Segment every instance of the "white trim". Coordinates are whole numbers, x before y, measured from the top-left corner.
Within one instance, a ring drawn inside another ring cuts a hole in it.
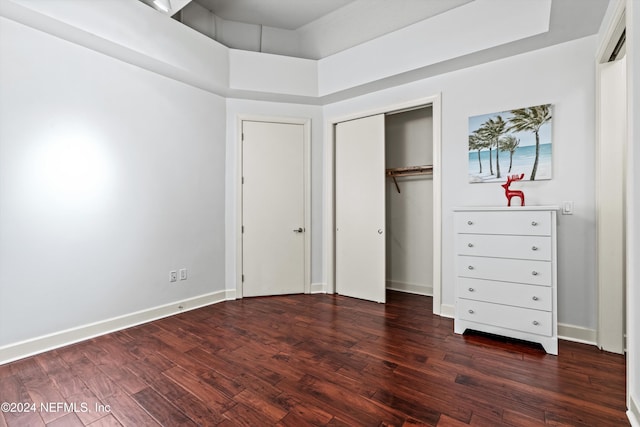
[[[597,346],[597,332],[595,329],[585,328],[584,327],[567,324],[562,324],[558,323],[558,339],[592,345]]]
[[[233,300],[237,299],[236,292],[236,290],[234,289],[226,289],[225,292],[225,299],[228,300]]]
[[[440,316],[453,319],[455,316],[455,305],[443,304],[442,303],[441,308]]]
[[[8,345],[0,348],[0,365],[89,339],[106,334],[181,313],[221,302],[227,300],[226,291],[223,290],[151,308],[61,331]]]
[[[312,283],[310,293],[312,294],[323,293],[327,293],[326,288],[327,290],[327,286],[326,283]]]
[[[338,123],[380,114],[387,114],[403,110],[418,108],[424,106],[431,106],[433,118],[433,240],[433,314],[442,315],[443,308],[441,298],[442,287],[441,276],[442,221],[441,152],[441,94],[434,95],[397,104],[337,117],[325,119],[325,150],[324,154],[325,176],[325,191],[324,236],[323,240],[325,256],[323,262],[324,277],[327,281],[327,293],[335,293],[335,170],[334,166],[335,152],[335,125]]]
[[[441,136],[442,122],[441,95],[437,94],[431,98],[433,127],[433,233],[433,277],[432,281],[433,303],[433,313],[437,315],[443,315],[442,294],[442,270],[441,266],[442,260],[442,160],[441,162],[442,142]]]
[[[630,396],[629,401],[629,407],[627,413],[626,413],[632,427],[640,427],[640,406],[633,398],[633,396]]]
[[[617,43],[620,36],[620,25],[624,25],[624,22],[626,10],[626,6],[624,1],[620,1],[615,4],[612,14],[606,13],[603,22],[608,19],[607,15],[609,14],[608,26],[605,32],[600,45],[598,46],[595,58],[596,58],[596,63],[603,63],[608,61],[608,54],[612,48]]]
[[[617,352],[623,352],[625,347],[624,337],[626,318],[622,323],[622,330],[616,331],[613,340],[611,331],[617,329],[614,322],[609,322],[626,303],[623,295],[623,301],[616,301],[612,305],[609,290],[603,281],[605,274],[602,270],[601,259],[600,255],[606,248],[601,237],[603,227],[600,208],[603,191],[607,191],[607,187],[603,188],[602,169],[598,155],[603,143],[601,136],[602,125],[600,111],[601,105],[600,92],[601,94],[602,69],[601,64],[608,62],[608,53],[611,49],[611,45],[618,42],[620,28],[626,15],[626,6],[624,1],[619,1],[609,16],[608,25],[600,44],[597,48],[595,59],[596,88],[595,93],[595,125],[596,159],[595,178],[596,226],[596,271],[597,305],[596,310],[597,324],[593,341],[600,348],[606,347],[605,350],[613,349]],[[623,218],[623,225],[625,229],[629,219]],[[623,178],[628,184],[628,173]],[[623,233],[627,234],[626,228]],[[620,290],[624,294],[625,290]],[[620,307],[614,309],[616,305]]]
[[[386,280],[386,289],[391,290],[433,297],[433,287],[432,285],[412,283],[398,281]]]
[[[236,298],[240,300],[243,296],[242,279],[243,270],[242,259],[243,250],[242,233],[242,216],[243,212],[242,199],[243,153],[242,148],[242,122],[246,121],[302,125],[304,137],[303,145],[304,159],[303,172],[304,178],[304,238],[305,242],[304,267],[304,293],[311,294],[311,236],[312,232],[311,225],[311,118],[300,118],[276,116],[248,115],[242,114],[237,116],[236,157],[237,161],[236,174],[236,288]]]
[[[236,248],[236,299],[243,299],[243,283],[242,279],[243,269],[242,258],[243,260],[242,231],[242,215],[243,211],[242,198],[242,185],[241,185],[243,173],[242,162],[243,164],[242,139],[242,121],[251,117],[238,115],[236,119],[236,141],[235,145],[236,163],[236,177],[235,181],[236,195],[236,228],[235,232]]]
[[[323,263],[323,275],[326,281],[326,291],[331,294],[335,293],[335,205],[334,201],[335,195],[335,186],[334,182],[335,170],[335,159],[334,155],[335,147],[335,122],[331,120],[325,120],[324,159],[323,157],[324,171],[323,187],[324,193],[324,204],[325,210],[323,216],[323,246],[324,250]]]

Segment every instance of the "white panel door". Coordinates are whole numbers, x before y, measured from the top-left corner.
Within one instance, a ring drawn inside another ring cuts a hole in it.
[[[243,297],[299,293],[304,293],[305,262],[304,195],[304,127],[300,124],[243,121],[242,162],[243,173],[242,204],[242,245]]]
[[[336,292],[339,294],[377,302],[385,303],[385,157],[385,115],[378,115],[336,124],[335,157],[336,230],[336,258],[335,262],[336,274]]]
[[[600,65],[600,114],[599,142],[596,153],[597,169],[597,235],[599,298],[598,343],[601,349],[614,353],[625,354],[625,272],[626,268],[625,239],[625,180],[627,112],[626,58],[619,60]]]

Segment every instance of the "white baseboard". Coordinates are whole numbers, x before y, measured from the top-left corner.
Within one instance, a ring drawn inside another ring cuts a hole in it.
[[[418,284],[398,281],[386,280],[386,289],[391,290],[404,292],[427,296],[433,296],[433,286],[431,285]]]
[[[225,290],[225,300],[229,300],[228,301],[237,299],[236,294],[236,289],[229,289]]]
[[[629,398],[629,408],[627,412],[627,416],[629,420],[632,427],[640,427],[640,406],[634,399],[632,394]]]
[[[440,315],[441,317],[454,318],[455,316],[455,305],[441,304],[440,309],[441,310]]]
[[[326,284],[324,283],[311,283],[311,287],[310,292],[311,294],[322,293],[326,293]]]
[[[587,344],[593,345],[597,345],[597,337],[596,330],[567,324],[558,323],[558,338],[564,340]]]
[[[227,298],[228,290],[216,292],[152,308],[73,328],[47,335],[0,347],[0,365],[51,350],[106,334],[155,320],[224,301],[231,298]]]
[[[626,413],[628,419],[632,427],[640,427],[640,406],[635,400],[633,395],[629,395],[628,409]]]

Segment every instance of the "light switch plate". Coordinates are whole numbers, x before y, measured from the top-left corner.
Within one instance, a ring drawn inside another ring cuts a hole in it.
[[[562,214],[565,215],[573,215],[574,205],[573,201],[563,201],[562,206]]]

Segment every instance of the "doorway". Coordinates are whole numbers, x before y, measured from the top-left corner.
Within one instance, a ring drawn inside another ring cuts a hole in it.
[[[616,23],[610,30],[608,41],[596,65],[597,87],[597,100],[596,187],[596,207],[598,310],[597,345],[604,350],[621,354],[625,352],[626,312],[626,221],[626,208],[627,106],[627,86],[625,44],[626,38],[624,10],[617,10],[618,17]]]
[[[432,270],[430,275],[432,279],[433,310],[435,314],[441,314],[441,209],[440,177],[440,95],[362,113],[348,117],[337,118],[328,122],[329,127],[328,133],[333,137],[327,147],[327,176],[329,180],[329,189],[326,201],[328,209],[328,225],[325,232],[328,290],[349,295],[344,290],[343,284],[338,283],[340,271],[338,256],[343,257],[339,252],[338,222],[341,208],[337,207],[340,190],[338,182],[340,178],[338,137],[340,124],[361,120],[375,116],[385,116],[427,107],[431,110],[433,124],[431,130],[433,144],[431,152],[431,166],[433,191],[431,205],[432,222],[430,226],[432,237],[430,244],[432,251]],[[380,273],[379,265],[386,266],[386,239],[378,239],[377,245],[382,245],[382,251],[371,251],[369,247],[366,251],[375,254],[367,260],[359,260],[359,265],[368,265],[367,274],[376,269],[375,286],[381,287],[384,293],[387,287],[385,274],[386,268]],[[386,235],[387,224],[379,228],[371,228],[370,234]],[[385,171],[383,162],[382,170],[378,165],[378,179],[384,179]],[[375,190],[382,192],[384,201],[385,185],[380,186]],[[342,264],[349,264],[351,257],[347,260],[342,260]],[[380,144],[375,144],[376,150],[380,150]],[[386,154],[382,152],[380,156],[383,160]],[[383,204],[382,210],[384,215],[385,208]],[[380,208],[376,207],[376,215]]]
[[[240,185],[239,204],[239,254],[238,295],[244,297],[304,293],[310,292],[310,264],[309,165],[309,122],[305,120],[252,118],[242,118],[239,125],[240,164],[238,181]]]

